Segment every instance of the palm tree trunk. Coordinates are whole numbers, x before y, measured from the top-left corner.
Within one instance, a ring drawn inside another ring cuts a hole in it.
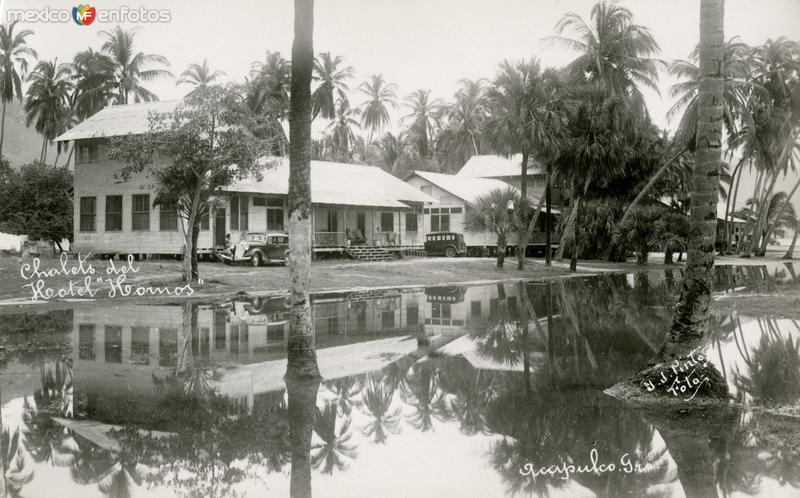
[[[317,396],[320,379],[303,380],[288,378],[286,380],[288,399],[287,412],[289,423],[289,437],[291,448],[291,465],[290,498],[312,498],[310,454],[316,409]],[[313,2],[313,0],[295,0],[296,4],[302,2]]]
[[[527,223],[527,174],[529,154],[525,149],[522,154],[520,191],[521,193],[521,204],[519,212],[518,236],[517,257],[517,270],[522,272],[525,268],[525,260],[528,238],[528,233],[526,229]]]
[[[795,227],[794,235],[791,243],[787,251],[784,255],[782,259],[790,260],[793,259],[793,255],[800,230],[800,222]]]
[[[3,157],[4,131],[5,125],[6,107],[7,103],[5,99],[2,99],[2,115],[0,118],[0,159],[4,158]]]
[[[551,244],[551,232],[552,228],[551,215],[551,183],[552,179],[551,170],[551,166],[548,162],[546,166],[546,175],[545,198],[546,209],[545,230],[545,265],[549,267],[552,263]]]
[[[800,180],[798,180],[786,197],[780,208],[776,210],[776,214],[773,218],[773,223],[769,224],[760,250],[765,253],[769,241],[776,226],[776,221],[780,219],[786,209],[800,186]]]
[[[286,378],[294,380],[320,378],[316,355],[314,330],[311,320],[310,298],[311,254],[312,243],[310,158],[311,150],[311,93],[310,89],[314,57],[313,46],[314,0],[294,0],[294,39],[292,49],[290,120],[290,171],[288,201],[289,217],[289,241],[290,307],[290,327],[288,343],[288,360]]]
[[[695,166],[692,177],[691,204],[689,219],[690,225],[688,243],[687,265],[678,303],[674,311],[672,322],[663,353],[668,356],[683,352],[683,348],[704,337],[708,324],[715,251],[716,211],[719,183],[719,163],[721,159],[721,132],[723,116],[723,93],[724,29],[724,0],[701,0],[699,57],[700,77],[698,99],[698,117],[695,156]]]
[[[752,253],[756,256],[763,256],[764,254],[759,252],[762,240],[769,240],[765,231],[768,220],[769,205],[773,196],[774,191],[779,175],[778,171],[774,171],[769,187],[763,195],[762,199],[758,204],[758,214],[756,219],[756,223],[753,228],[753,235],[750,240],[749,248],[748,252]]]
[[[40,152],[40,157],[39,161],[43,163],[45,159],[46,148],[46,144],[47,140],[45,136],[43,139],[42,146]]]
[[[507,245],[506,247],[506,241],[505,237],[498,237],[497,248],[497,260],[496,264],[497,268],[502,269],[504,266],[504,262]]]
[[[674,161],[678,159],[687,149],[684,148],[669,158],[648,182],[626,209],[620,221],[617,226],[624,224],[630,216],[634,207],[637,205],[652,188],[658,180]]]

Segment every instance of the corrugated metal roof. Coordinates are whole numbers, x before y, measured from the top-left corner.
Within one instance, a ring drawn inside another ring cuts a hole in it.
[[[472,156],[456,175],[460,176],[478,178],[493,178],[500,177],[519,176],[521,172],[521,164],[522,158],[521,154],[515,154],[509,158],[497,155],[480,155]],[[534,161],[529,160],[528,175],[543,174],[543,167]]]
[[[414,174],[469,203],[473,203],[478,197],[489,193],[494,190],[499,189],[504,190],[510,188],[516,192],[520,192],[516,188],[500,180],[494,179],[465,177],[454,175],[421,171],[415,171],[411,174]]]
[[[429,204],[435,202],[432,198],[381,169],[373,166],[317,161],[311,161],[311,198],[313,203],[328,204],[403,208],[408,206],[408,202],[425,203]],[[284,158],[276,158],[276,167],[263,171],[263,180],[250,179],[234,183],[227,191],[285,195],[288,194],[289,176],[289,161]]]
[[[149,131],[149,113],[172,113],[182,101],[178,100],[170,100],[126,105],[108,106],[55,139],[57,141],[64,141],[80,139],[122,136],[130,134],[141,134]]]

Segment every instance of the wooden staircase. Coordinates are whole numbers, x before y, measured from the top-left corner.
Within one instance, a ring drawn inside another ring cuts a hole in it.
[[[382,247],[376,246],[351,246],[344,249],[346,254],[355,260],[364,261],[385,261],[397,259],[399,255],[395,252],[389,251]]]

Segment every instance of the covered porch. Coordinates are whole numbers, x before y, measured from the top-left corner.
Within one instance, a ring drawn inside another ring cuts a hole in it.
[[[381,207],[349,206],[325,204],[315,204],[313,208],[312,220],[315,250],[333,250],[356,246],[374,246],[388,248],[421,248],[425,242],[421,223],[422,205],[402,208],[394,207]]]

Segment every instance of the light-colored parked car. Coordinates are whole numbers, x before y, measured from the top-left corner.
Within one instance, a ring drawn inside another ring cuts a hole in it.
[[[289,251],[288,242],[288,235],[284,232],[250,232],[238,243],[232,247],[218,253],[218,257],[226,264],[243,263],[248,263],[255,267],[265,264],[278,263],[287,264]]]

